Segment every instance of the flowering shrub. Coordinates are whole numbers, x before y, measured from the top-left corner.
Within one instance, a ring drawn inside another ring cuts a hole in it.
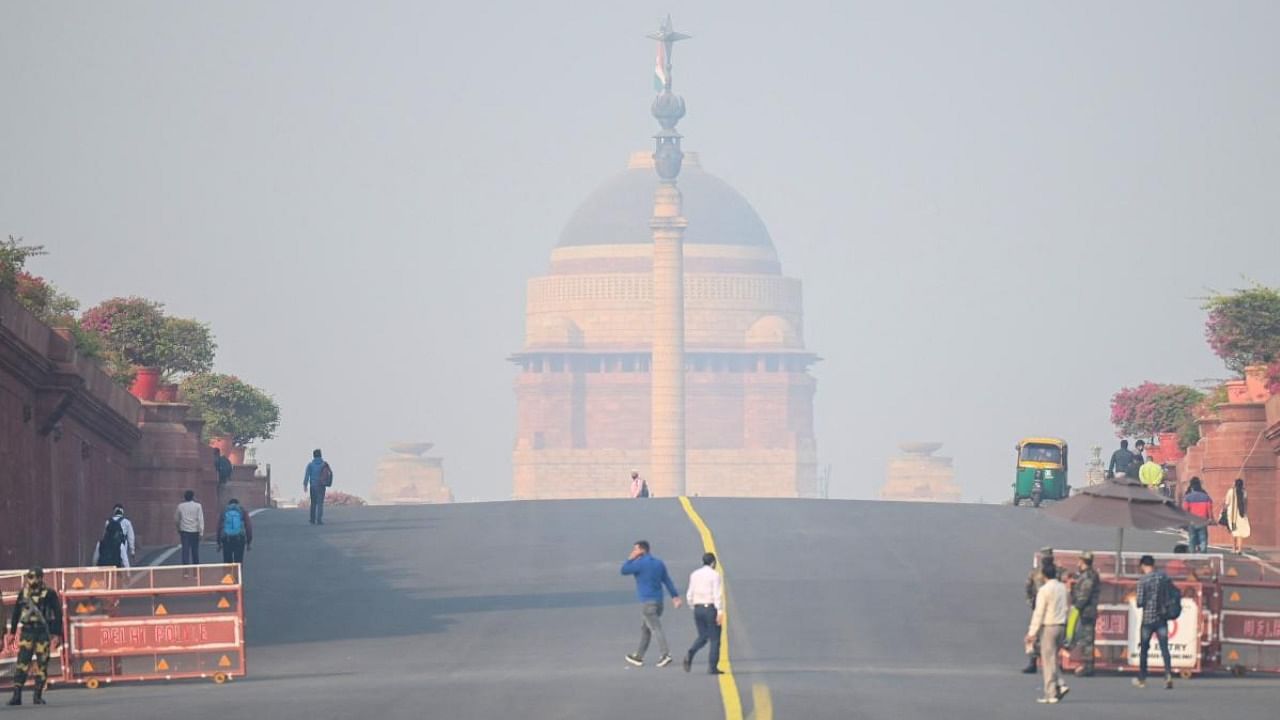
[[[367,502],[363,498],[339,491],[331,491],[326,492],[324,505],[329,506],[366,506]],[[310,498],[306,496],[299,504],[299,508],[307,510],[310,506]]]
[[[1275,395],[1280,395],[1280,359],[1268,366],[1267,380],[1269,392]]]
[[[206,433],[212,435],[231,435],[234,444],[244,446],[256,440],[265,440],[273,437],[280,420],[279,407],[269,395],[234,376],[220,374],[204,373],[188,376],[181,384],[181,396],[206,421]]]
[[[111,373],[121,382],[130,383],[136,367],[158,367],[167,380],[173,381],[178,376],[207,372],[212,368],[216,346],[208,326],[192,319],[165,317],[163,304],[142,298],[111,298],[85,312],[80,319],[81,328],[99,338],[101,344],[116,360]]]
[[[1198,435],[1195,421],[1197,416],[1196,410],[1205,399],[1205,393],[1188,386],[1147,382],[1135,388],[1124,388],[1114,395],[1111,402],[1111,421],[1120,436],[1131,436],[1153,438],[1160,433],[1175,432],[1180,434],[1180,442],[1184,447],[1194,442],[1193,436]]]
[[[1203,306],[1208,312],[1205,329],[1207,341],[1214,353],[1224,360],[1227,368],[1241,374],[1246,366],[1269,364],[1280,361],[1280,290],[1256,284],[1250,288],[1237,290],[1230,294],[1215,293]]]

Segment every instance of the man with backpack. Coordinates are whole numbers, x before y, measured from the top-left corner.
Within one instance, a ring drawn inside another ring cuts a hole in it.
[[[323,525],[323,506],[327,488],[332,486],[333,478],[333,472],[329,465],[322,457],[321,449],[315,449],[313,453],[313,458],[306,468],[304,476],[304,491],[309,491],[310,499],[310,522],[314,525]]]
[[[1155,559],[1150,555],[1143,555],[1140,560],[1142,576],[1137,585],[1137,604],[1141,614],[1139,673],[1133,681],[1134,687],[1145,688],[1148,671],[1148,658],[1151,638],[1154,633],[1158,640],[1165,669],[1165,689],[1173,689],[1172,669],[1168,635],[1168,622],[1179,618],[1181,610],[1181,593],[1164,572],[1155,569]]]
[[[214,458],[213,466],[217,476],[217,499],[220,506],[222,504],[226,487],[234,473],[234,468],[230,460],[221,453],[220,448],[213,448]]]
[[[243,563],[245,551],[251,549],[252,537],[252,530],[250,516],[240,504],[237,498],[232,498],[220,516],[217,533],[218,546],[222,553],[224,563]]]
[[[126,517],[123,505],[118,503],[114,506],[112,515],[106,523],[103,535],[97,546],[95,565],[107,567],[130,568],[132,558],[136,557],[136,538],[131,521]]]

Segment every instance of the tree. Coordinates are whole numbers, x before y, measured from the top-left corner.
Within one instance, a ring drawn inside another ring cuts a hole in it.
[[[190,374],[208,373],[212,368],[217,346],[208,325],[192,319],[170,317],[165,319],[155,359],[166,379],[171,381]]]
[[[235,445],[244,446],[256,440],[272,439],[280,421],[279,407],[268,394],[234,376],[214,373],[189,375],[181,384],[181,395],[205,421],[208,435],[229,435]]]
[[[1208,313],[1205,329],[1206,337],[1213,352],[1222,359],[1230,370],[1241,374],[1246,366],[1271,364],[1280,360],[1280,290],[1255,283],[1251,288],[1234,290],[1231,294],[1215,293],[1206,301],[1204,308]]]
[[[117,297],[105,301],[85,312],[79,321],[85,331],[96,335],[111,357],[115,359],[111,372],[121,384],[130,384],[137,367],[158,367],[167,380],[173,381],[185,375],[209,372],[212,368],[217,346],[208,326],[193,319],[166,317],[162,303],[136,297],[121,298]]]
[[[1196,423],[1197,409],[1205,399],[1205,393],[1189,386],[1146,382],[1135,388],[1123,388],[1113,396],[1111,403],[1111,420],[1119,435],[1147,438],[1154,438],[1161,433],[1179,433],[1181,445],[1186,446],[1193,443],[1198,431]]]

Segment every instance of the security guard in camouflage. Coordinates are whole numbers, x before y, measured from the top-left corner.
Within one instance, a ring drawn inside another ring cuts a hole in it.
[[[1075,675],[1094,676],[1094,645],[1098,603],[1101,589],[1101,578],[1093,566],[1094,554],[1088,550],[1080,554],[1078,568],[1071,587],[1071,604],[1079,613],[1073,637],[1073,644],[1078,650],[1083,664],[1075,670]]]
[[[1053,551],[1051,547],[1043,547],[1039,551],[1040,560],[1039,564],[1030,570],[1025,586],[1026,597],[1030,609],[1034,610],[1036,597],[1039,590],[1046,580],[1042,572],[1043,565],[1054,563]],[[1033,674],[1037,672],[1037,659],[1040,654],[1039,641],[1038,636],[1032,646],[1028,651],[1028,665],[1021,671],[1025,674]]]
[[[18,654],[15,668],[13,695],[8,705],[14,706],[22,704],[23,688],[29,676],[34,680],[33,704],[46,705],[43,695],[47,682],[47,674],[52,638],[56,636],[61,637],[63,629],[60,603],[56,592],[45,585],[43,569],[35,567],[26,573],[24,587],[19,593],[10,624],[10,633],[18,636],[21,625],[21,632],[18,642]]]

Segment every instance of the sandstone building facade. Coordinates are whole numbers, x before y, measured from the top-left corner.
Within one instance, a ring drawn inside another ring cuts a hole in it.
[[[510,358],[516,364],[517,432],[513,457],[515,499],[625,497],[631,469],[647,474],[650,438],[650,374],[653,310],[651,213],[657,182],[650,153],[635,153],[624,171],[606,182],[581,205],[564,228],[547,274],[528,281],[524,346]],[[687,494],[709,496],[814,497],[817,491],[813,406],[815,380],[809,371],[818,358],[804,347],[801,281],[785,276],[766,227],[749,203],[728,184],[703,169],[696,153],[686,153],[679,185],[688,226],[684,233]]]

